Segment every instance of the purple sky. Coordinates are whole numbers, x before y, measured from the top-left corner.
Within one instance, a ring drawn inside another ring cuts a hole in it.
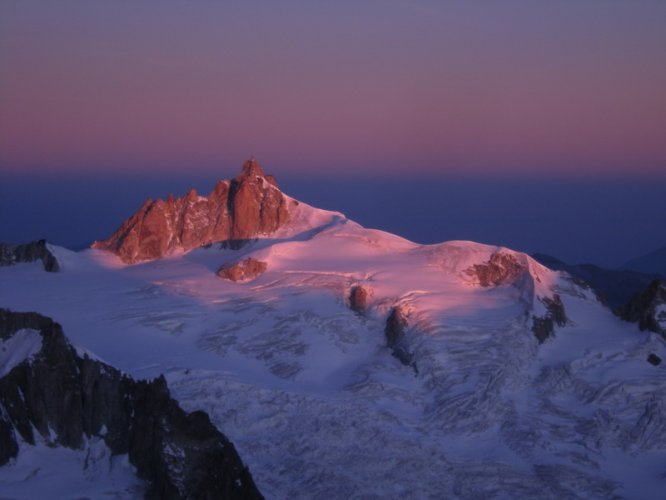
[[[617,265],[666,243],[666,0],[407,1],[399,0],[221,2],[4,0],[0,2],[0,241],[18,242],[43,236],[64,245],[79,245],[107,235],[146,198],[185,193],[191,185],[206,193],[217,179],[235,175],[243,161],[253,154],[280,182],[287,192],[317,206],[344,211],[357,221],[427,243],[449,239],[471,239],[553,254],[570,261]]]
[[[0,162],[2,170],[132,171],[136,169],[212,171],[222,165],[238,165],[251,154],[288,172],[325,170],[404,173],[416,170],[441,173],[517,173],[532,176],[666,176],[666,3],[662,0],[455,1],[215,2],[119,2],[3,0],[0,4]]]

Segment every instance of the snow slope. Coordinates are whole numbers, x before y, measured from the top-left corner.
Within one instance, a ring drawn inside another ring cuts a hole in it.
[[[666,483],[666,371],[644,361],[650,351],[666,359],[665,341],[617,319],[590,293],[518,252],[470,242],[449,242],[425,247],[384,232],[366,229],[338,214],[300,204],[290,224],[269,237],[236,251],[213,246],[127,267],[112,255],[95,249],[77,253],[54,247],[63,272],[46,274],[36,263],[0,269],[0,305],[17,310],[34,310],[60,321],[71,341],[137,378],[165,373],[175,396],[187,410],[203,409],[235,444],[267,498],[517,498],[601,497],[660,498]],[[386,346],[384,330],[389,311],[398,304],[408,314],[407,342],[417,369],[401,364]],[[560,295],[569,321],[541,346],[531,331],[532,317],[547,314],[542,299]],[[269,264],[266,273],[244,284],[223,281],[214,274],[218,267],[250,256]],[[497,285],[483,287],[475,266],[485,266],[496,255],[508,256],[522,271]],[[367,314],[353,313],[346,302],[351,288],[359,284],[371,290]]]
[[[141,498],[146,488],[144,483],[136,477],[136,471],[129,461],[127,455],[113,455],[101,439],[97,438],[85,444],[84,450],[73,450],[61,447],[55,447],[49,443],[40,442],[35,447],[21,442],[18,458],[0,469],[0,496],[4,499],[10,498],[25,499],[110,498],[120,499],[127,498]]]

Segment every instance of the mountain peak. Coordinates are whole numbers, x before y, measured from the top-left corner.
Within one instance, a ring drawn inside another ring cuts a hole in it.
[[[243,164],[241,172],[237,178],[245,178],[255,176],[266,177],[262,168],[256,160],[254,156],[252,156]]]
[[[148,200],[139,211],[123,223],[117,231],[106,240],[94,242],[93,248],[111,251],[119,256],[126,264],[159,258],[177,249],[188,250],[215,242],[225,242],[234,247],[263,235],[271,234],[288,222],[290,216],[289,207],[291,202],[281,193],[273,176],[266,176],[257,161],[252,157],[243,164],[240,174],[231,181],[219,181],[209,196],[199,196],[194,188],[184,196],[177,198],[170,196],[166,202],[160,199],[156,201]]]

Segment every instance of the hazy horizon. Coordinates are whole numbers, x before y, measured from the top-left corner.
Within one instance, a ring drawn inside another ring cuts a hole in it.
[[[391,232],[422,244],[461,239],[503,246],[530,253],[541,252],[550,254],[570,263],[592,263],[609,267],[618,267],[628,260],[646,254],[666,244],[663,227],[666,210],[666,181],[617,179],[594,180],[508,178],[485,180],[471,176],[433,175],[426,174],[381,176],[365,174],[350,175],[299,175],[284,173],[264,165],[266,172],[276,174],[281,189],[287,194],[316,207],[340,212],[365,226]],[[42,238],[63,246],[79,248],[93,240],[107,237],[148,198],[166,198],[170,192],[179,197],[193,187],[201,194],[208,194],[218,179],[234,177],[240,168],[226,168],[216,173],[165,174],[145,173],[105,175],[83,174],[5,175],[0,186],[0,233],[3,241],[15,243]]]

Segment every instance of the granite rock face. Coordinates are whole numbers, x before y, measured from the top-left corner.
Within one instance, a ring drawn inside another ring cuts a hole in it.
[[[644,291],[636,294],[624,307],[620,312],[621,318],[627,321],[638,323],[640,329],[659,333],[666,338],[666,283],[660,280],[654,280]]]
[[[265,272],[267,268],[267,263],[252,258],[248,258],[230,265],[224,265],[219,268],[216,274],[221,278],[236,282],[241,281],[247,281],[256,278]]]
[[[289,221],[289,205],[298,203],[287,199],[279,189],[274,178],[265,174],[258,163],[253,158],[244,163],[240,174],[232,180],[219,181],[208,196],[199,196],[194,189],[183,197],[175,198],[171,195],[165,200],[147,200],[139,211],[126,220],[116,232],[106,240],[93,243],[92,247],[114,252],[127,264],[159,258],[176,249],[188,250],[212,243],[221,242],[233,248],[237,248],[261,235],[269,235]]]
[[[41,239],[30,243],[16,245],[0,243],[0,266],[10,266],[19,263],[26,263],[41,260],[46,272],[56,272],[60,271],[60,266],[55,256],[49,249],[45,240]]]
[[[27,333],[42,338],[34,353],[11,366],[0,378],[0,466],[17,456],[19,440],[33,445],[38,438],[54,446],[81,449],[89,437],[100,436],[113,454],[127,454],[139,477],[149,482],[145,497],[174,499],[189,498],[238,498],[249,499],[262,498],[256,487],[248,470],[241,461],[232,443],[213,426],[205,412],[185,413],[171,397],[163,376],[150,382],[135,381],[112,367],[87,356],[80,357],[66,339],[60,325],[48,318],[35,313],[16,313],[0,308],[0,340],[5,348],[12,338]]]
[[[479,284],[484,287],[504,285],[512,283],[522,275],[528,272],[526,266],[517,260],[513,255],[499,251],[492,254],[488,262],[481,264],[476,264],[466,270],[466,274],[477,279]]]

